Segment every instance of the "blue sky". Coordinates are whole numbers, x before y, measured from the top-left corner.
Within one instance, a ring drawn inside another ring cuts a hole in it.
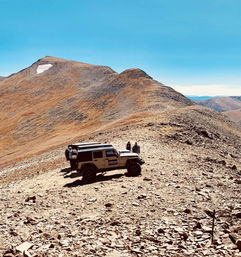
[[[204,0],[200,1],[192,0],[128,0],[92,0],[88,1],[80,0],[43,0],[39,1],[27,0],[0,0],[0,75],[5,76],[29,66],[38,59],[47,55],[89,63],[109,66],[118,72],[134,67],[138,67],[144,70],[155,79],[185,94],[208,95],[241,95],[241,0]]]

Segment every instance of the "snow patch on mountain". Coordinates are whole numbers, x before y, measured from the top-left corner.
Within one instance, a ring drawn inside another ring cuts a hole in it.
[[[50,64],[42,64],[44,65],[39,65],[37,68],[37,74],[43,73],[45,71],[49,69],[54,65]]]

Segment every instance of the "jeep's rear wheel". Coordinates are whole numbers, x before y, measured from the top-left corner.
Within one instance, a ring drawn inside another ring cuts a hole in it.
[[[128,171],[127,174],[129,176],[139,176],[141,173],[141,167],[139,163],[130,163],[132,164],[128,165],[127,170]]]
[[[93,166],[85,166],[83,169],[83,180],[89,182],[95,181],[96,179],[96,168]]]

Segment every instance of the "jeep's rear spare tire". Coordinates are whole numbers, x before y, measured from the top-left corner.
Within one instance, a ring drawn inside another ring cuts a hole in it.
[[[139,163],[133,162],[135,163],[130,163],[132,164],[128,165],[127,171],[128,169],[127,175],[130,176],[139,176],[141,173],[141,167]]]
[[[95,181],[96,177],[96,173],[97,171],[95,167],[93,166],[84,166],[82,172],[83,170],[83,178],[81,178],[85,181],[90,182]]]

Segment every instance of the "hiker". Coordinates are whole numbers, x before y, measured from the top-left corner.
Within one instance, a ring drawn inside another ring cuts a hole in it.
[[[73,150],[71,146],[69,146],[68,149],[68,159],[70,162],[71,170],[75,170],[77,168],[77,164],[76,160],[73,160],[72,157]]]
[[[69,161],[69,155],[71,148],[69,145],[68,147],[65,151],[66,162],[67,161]]]
[[[72,148],[73,147],[69,146],[68,147],[65,151],[65,156],[67,161],[69,161],[72,157]]]
[[[126,150],[132,151],[131,150],[131,144],[129,140],[126,145]]]
[[[133,154],[134,153],[140,154],[140,147],[137,143],[136,141],[132,149]]]
[[[72,157],[72,147],[69,147],[69,158],[71,161]]]

